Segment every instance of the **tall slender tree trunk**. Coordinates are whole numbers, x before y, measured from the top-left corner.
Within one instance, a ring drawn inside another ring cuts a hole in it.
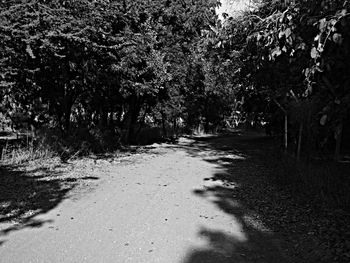
[[[286,113],[285,112],[284,119],[284,149],[285,153],[287,153],[288,147],[288,117]]]
[[[175,117],[173,117],[173,130],[174,136],[177,136],[177,118]]]
[[[336,145],[335,149],[334,158],[337,162],[340,158],[341,144],[342,140],[343,124],[343,122],[341,122],[337,127],[337,128],[335,132]]]
[[[297,150],[296,157],[298,161],[300,160],[301,148],[302,137],[303,131],[303,123],[301,122],[299,126],[298,141],[297,146]]]
[[[287,153],[288,145],[288,117],[287,112],[281,104],[275,99],[273,99],[277,106],[281,109],[284,114],[284,127],[283,144],[284,152]]]
[[[130,118],[128,126],[127,139],[128,142],[130,143],[134,143],[135,141],[135,122],[136,124],[135,116],[135,112],[132,112]]]
[[[208,106],[209,102],[209,98],[207,97],[205,101],[205,106],[204,104],[205,109],[204,112],[205,116],[204,131],[205,133],[209,133],[209,110]]]
[[[69,133],[71,126],[71,114],[73,103],[71,99],[68,99],[67,103],[65,104],[64,117],[64,131],[67,135]]]
[[[131,103],[130,104],[130,113],[128,126],[127,137],[127,142],[132,143],[136,142],[135,133],[135,126],[137,122],[139,115],[139,114],[141,110],[141,106],[140,105],[142,104],[136,94],[132,99]]]
[[[306,127],[306,151],[305,149],[306,154],[306,158],[307,164],[310,164],[312,149],[312,132],[311,128],[312,118],[312,109],[310,104],[308,108]]]
[[[166,118],[165,114],[163,110],[161,110],[162,124],[163,136],[166,137],[167,137],[166,124]]]

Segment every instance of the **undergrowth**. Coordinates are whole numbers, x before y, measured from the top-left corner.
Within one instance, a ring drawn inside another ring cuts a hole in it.
[[[96,128],[95,129],[79,128],[73,130],[68,134],[63,134],[59,129],[44,129],[44,128],[37,131],[36,135],[29,138],[28,136],[22,137],[15,140],[2,141],[1,162],[8,164],[21,164],[32,160],[47,159],[56,156],[60,157],[63,162],[73,158],[88,155],[92,153],[101,153],[113,151],[121,147],[120,141],[118,136],[110,131]]]
[[[9,164],[20,164],[34,160],[51,158],[55,156],[60,157],[61,161],[65,162],[71,159],[92,154],[108,153],[125,148],[126,142],[122,142],[126,131],[114,131],[101,127],[95,127],[91,128],[83,127],[77,127],[72,129],[69,133],[63,134],[61,130],[49,128],[42,128],[36,131],[35,136],[28,137],[28,135],[14,140],[0,141],[1,156],[0,160],[4,163]],[[132,139],[132,143],[138,145],[144,145],[165,140],[161,128],[157,127],[148,127],[146,126],[139,130],[138,134]],[[167,134],[172,135],[169,130]]]
[[[32,146],[34,145],[29,145],[25,147],[21,146],[17,146],[8,148],[3,148],[1,156],[1,162],[8,165],[16,165],[25,163],[30,161],[37,160],[43,160],[51,158],[55,156],[55,152],[53,152],[50,148],[36,147]]]

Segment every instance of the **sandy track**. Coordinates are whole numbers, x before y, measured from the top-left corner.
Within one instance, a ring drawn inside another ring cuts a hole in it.
[[[218,196],[209,192],[198,195],[206,189],[218,187],[235,188],[234,184],[226,185],[220,180],[208,180],[218,173],[227,173],[227,169],[212,160],[219,156],[239,160],[240,156],[212,150],[206,147],[205,141],[200,144],[188,139],[182,139],[178,145],[169,145],[165,144],[150,148],[147,152],[124,157],[106,162],[106,169],[98,174],[99,179],[97,185],[90,191],[84,191],[73,194],[47,213],[38,215],[35,219],[45,223],[38,227],[27,227],[17,231],[13,231],[1,237],[3,243],[0,247],[0,262],[143,262],[186,263],[213,262],[217,263],[242,262],[289,262],[283,254],[279,244],[280,240],[271,232],[249,215],[245,209],[231,199],[227,201],[232,208],[247,214],[245,218],[256,226],[254,231],[248,230],[244,225],[241,218],[235,217],[233,213],[229,213],[218,206]]]

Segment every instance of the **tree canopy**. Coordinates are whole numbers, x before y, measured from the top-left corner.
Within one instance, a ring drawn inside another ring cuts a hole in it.
[[[185,80],[188,76],[188,68],[192,67],[192,59],[195,55],[195,46],[201,36],[201,31],[215,22],[215,13],[216,1],[201,1],[197,3],[189,1],[53,1],[18,1],[2,2],[0,33],[3,44],[1,48],[1,64],[2,110],[12,119],[19,115],[35,124],[49,123],[67,133],[72,124],[101,125],[113,129],[117,127],[127,130],[126,135],[128,141],[134,134],[136,125],[145,114],[156,113],[166,107],[169,117],[179,115],[175,110],[183,107],[177,103],[187,92]]]
[[[225,13],[221,21],[215,11],[220,1],[210,0],[195,1],[183,0],[172,1],[160,0],[155,1],[69,0],[19,0],[0,2],[0,15],[1,57],[0,61],[1,111],[14,122],[24,121],[38,127],[44,125],[58,128],[65,134],[75,127],[103,127],[114,132],[118,131],[125,141],[132,141],[145,123],[151,123],[162,126],[165,135],[168,126],[176,127],[181,122],[189,131],[202,124],[207,131],[219,127],[236,125],[240,122],[267,123],[280,134],[284,115],[288,128],[286,136],[294,143],[303,135],[308,146],[320,149],[330,144],[334,145],[337,156],[341,143],[342,131],[349,117],[349,5],[347,1],[316,0],[252,1],[252,7],[241,15],[232,17]],[[298,149],[303,144],[300,138]]]

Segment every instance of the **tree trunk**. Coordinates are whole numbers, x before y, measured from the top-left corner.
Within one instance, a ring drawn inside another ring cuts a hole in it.
[[[311,116],[310,109],[307,110],[309,111],[308,113],[306,125],[305,135],[305,148],[306,160],[307,164],[310,164],[311,154],[311,132],[312,132],[310,127],[311,125]]]
[[[66,133],[68,133],[70,129],[70,117],[71,113],[70,110],[67,109],[65,114],[64,117],[64,128]]]
[[[339,161],[340,157],[341,143],[342,139],[343,123],[344,122],[340,122],[342,123],[337,126],[335,133],[336,144],[334,156],[335,161]]]
[[[303,129],[303,123],[300,123],[299,128],[298,141],[297,146],[297,150],[296,157],[298,161],[300,160],[301,146],[302,139]]]
[[[284,149],[285,153],[287,153],[288,147],[288,117],[286,113],[285,112],[284,119]]]
[[[110,112],[108,115],[108,120],[109,118],[108,125],[109,129],[113,131],[115,126],[114,123],[114,112]]]
[[[283,144],[284,152],[287,153],[288,145],[288,119],[287,112],[282,106],[276,99],[273,99],[273,100],[279,108],[283,111],[284,115],[284,135]]]
[[[145,124],[145,119],[148,112],[148,107],[147,104],[143,115],[142,116],[140,124],[137,131],[136,130],[135,136],[138,136],[140,133]]]
[[[175,116],[173,119],[173,130],[174,136],[177,136],[177,119]]]
[[[73,103],[73,99],[71,98],[67,98],[65,103],[64,104],[65,109],[64,112],[64,125],[65,133],[68,134],[70,129],[71,123],[70,121],[72,109]]]
[[[136,122],[135,118],[135,114],[136,113],[132,112],[130,118],[128,126],[127,138],[127,142],[130,143],[135,143],[135,126]]]
[[[204,130],[205,133],[209,133],[209,108],[208,106],[209,102],[209,98],[207,97],[205,101],[205,103],[204,108],[205,108],[204,112],[205,116],[203,117],[205,117]]]
[[[130,105],[130,113],[128,126],[127,137],[127,142],[130,143],[134,143],[136,142],[135,137],[135,125],[137,122],[141,108],[141,103],[136,94],[132,99]]]
[[[167,136],[166,125],[166,118],[165,114],[163,110],[161,110],[162,121],[162,125],[163,135],[166,139]]]

